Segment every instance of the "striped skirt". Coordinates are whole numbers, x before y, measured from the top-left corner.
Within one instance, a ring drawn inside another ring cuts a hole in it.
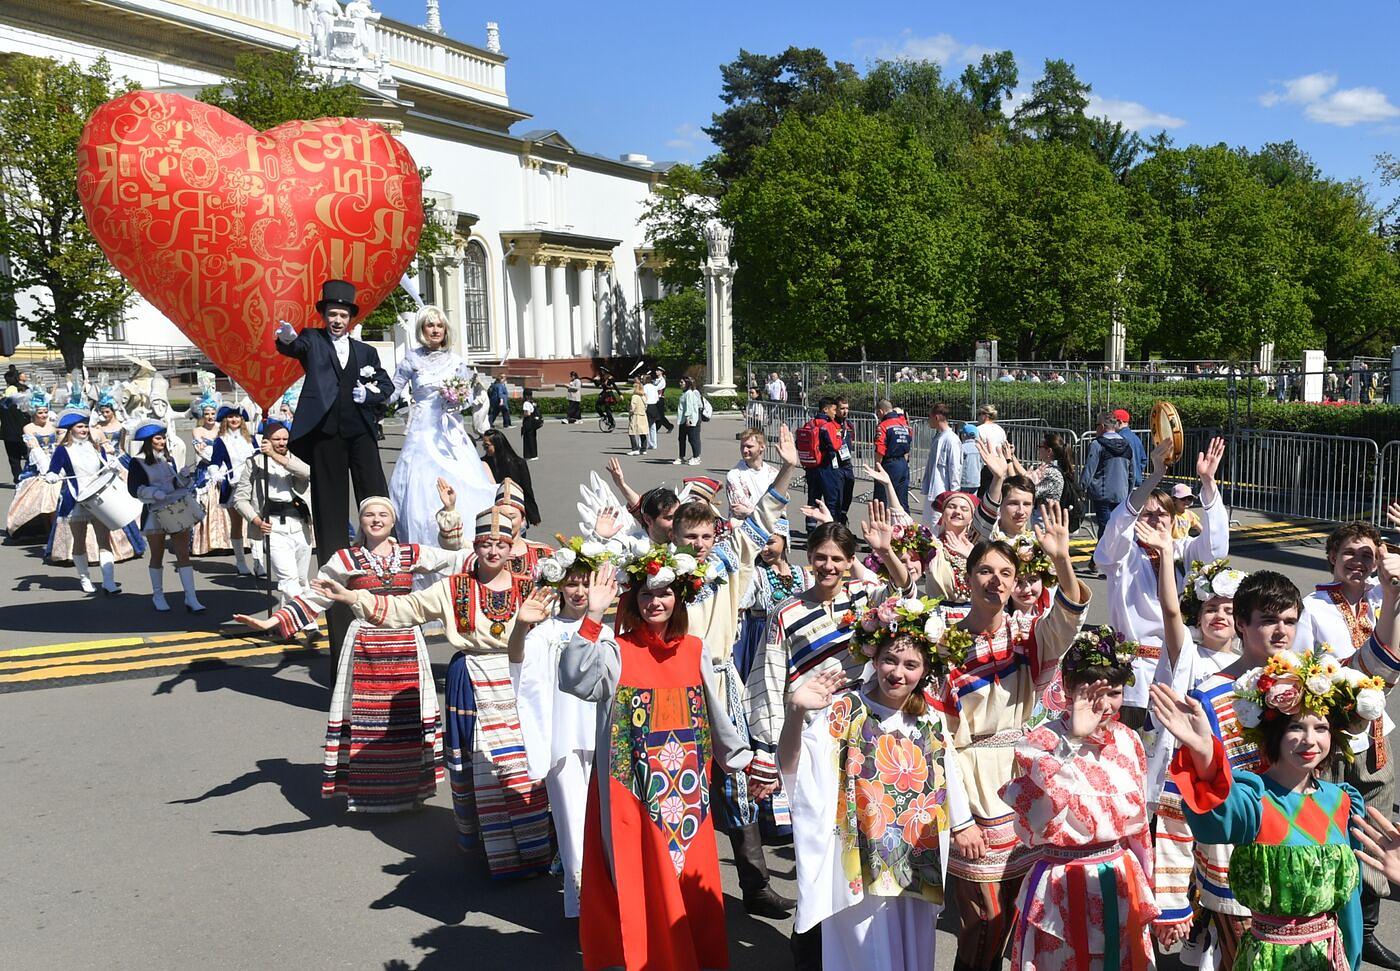
[[[323,768],[322,797],[346,796],[350,811],[388,813],[413,809],[433,796],[441,776],[442,734],[435,685],[425,646],[417,629],[372,628],[354,621],[346,635],[347,649],[342,650],[328,721]]]
[[[492,878],[531,876],[548,872],[554,853],[544,781],[531,781],[506,654],[469,655],[459,651],[449,663],[446,687],[447,721],[446,757],[460,844],[464,850],[482,842]]]

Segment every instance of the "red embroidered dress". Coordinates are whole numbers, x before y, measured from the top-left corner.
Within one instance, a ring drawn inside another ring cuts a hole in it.
[[[702,640],[688,635],[665,642],[643,631],[619,635],[615,641],[604,639],[599,625],[586,619],[561,658],[560,687],[579,697],[598,702],[597,761],[590,786],[585,833],[580,932],[585,970],[620,967],[635,971],[694,971],[729,967],[723,896],[710,803],[712,760],[731,772],[745,768],[750,755],[728,717],[710,718],[721,707],[712,667]]]

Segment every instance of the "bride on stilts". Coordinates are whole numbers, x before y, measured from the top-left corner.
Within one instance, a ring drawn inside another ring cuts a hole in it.
[[[437,546],[439,528],[435,517],[441,505],[437,484],[440,477],[455,489],[459,508],[468,522],[495,502],[495,487],[468,434],[471,420],[460,412],[461,404],[449,401],[458,386],[469,389],[473,368],[451,349],[452,331],[441,309],[427,305],[418,312],[416,334],[420,345],[409,352],[394,372],[395,398],[411,397],[413,403],[403,446],[389,485],[390,498],[398,511],[398,537],[401,542]]]

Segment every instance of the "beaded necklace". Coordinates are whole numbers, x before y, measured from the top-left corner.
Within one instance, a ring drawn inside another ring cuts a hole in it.
[[[775,604],[780,603],[795,593],[798,586],[799,578],[796,567],[790,567],[790,575],[785,579],[768,564],[763,564],[763,569]]]

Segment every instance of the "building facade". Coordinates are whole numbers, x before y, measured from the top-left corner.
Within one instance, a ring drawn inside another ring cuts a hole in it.
[[[638,218],[667,167],[636,154],[613,160],[579,150],[558,130],[529,129],[529,115],[511,106],[506,89],[506,59],[496,25],[487,23],[482,47],[444,37],[434,2],[427,3],[425,28],[384,18],[365,0],[213,0],[7,0],[0,8],[0,50],[90,65],[104,55],[117,75],[150,89],[172,89],[192,94],[227,77],[238,54],[300,50],[317,72],[356,85],[365,98],[366,116],[385,125],[403,141],[419,166],[431,169],[424,193],[435,202],[434,215],[449,230],[450,244],[417,266],[419,294],[446,311],[464,355],[483,365],[502,364],[506,373],[527,383],[552,383],[572,369],[588,374],[599,359],[639,357],[653,338],[643,302],[660,294],[655,263]],[[156,310],[139,299],[110,340],[145,346],[188,345],[182,333]]]

